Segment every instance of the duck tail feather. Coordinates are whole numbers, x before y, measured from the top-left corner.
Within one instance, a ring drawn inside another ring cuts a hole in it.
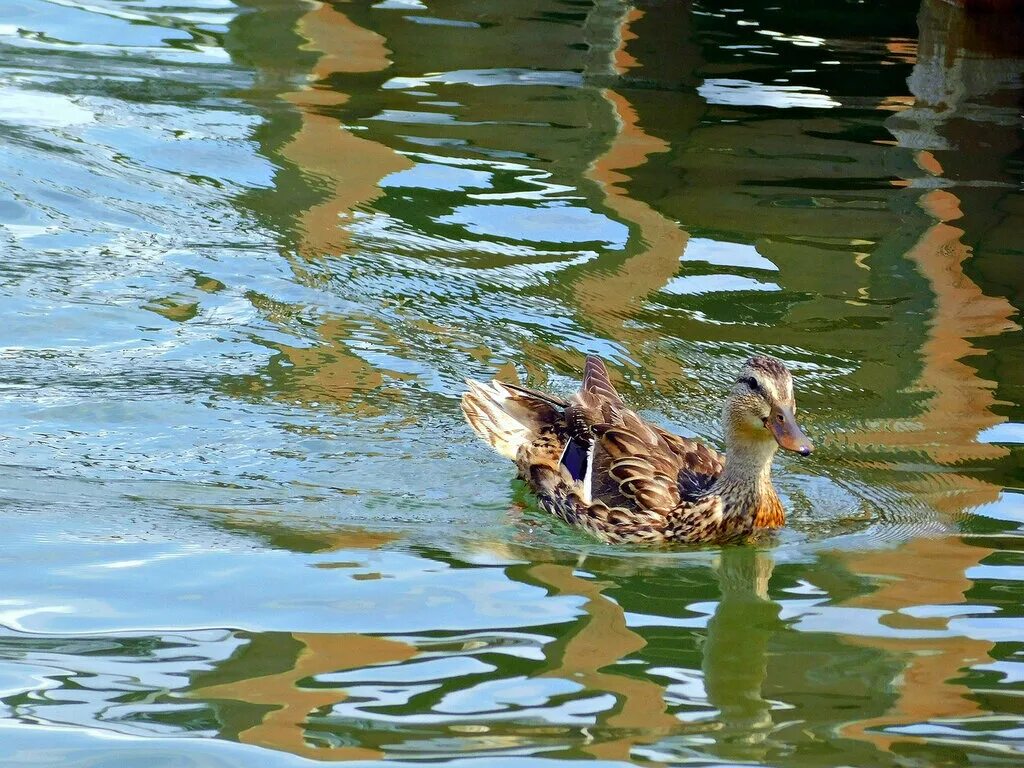
[[[502,387],[518,394],[526,398],[536,400],[558,409],[564,409],[570,405],[569,401],[561,397],[522,386],[518,384],[500,383]]]
[[[523,394],[520,387],[495,381],[488,384],[467,380],[468,391],[462,395],[461,408],[468,423],[478,435],[501,455],[514,461],[523,445],[532,442],[545,424],[551,424],[558,416],[548,399],[538,399],[531,390]]]

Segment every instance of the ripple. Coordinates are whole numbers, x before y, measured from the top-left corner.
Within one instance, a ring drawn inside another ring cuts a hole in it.
[[[738,106],[765,106],[777,108],[802,108],[825,109],[841,106],[839,102],[814,88],[805,86],[785,86],[759,83],[741,79],[727,78],[706,79],[697,91],[711,104]]]
[[[965,36],[957,7],[691,9],[682,4],[551,6],[526,15],[510,4],[452,6],[436,19],[419,0],[350,5],[146,0],[0,2],[0,309],[0,578],[0,724],[7,763],[287,765],[408,761],[484,766],[558,764],[873,764],[1008,761],[1019,740],[1021,529],[1018,331],[1013,321],[1018,125],[1019,58],[1010,18],[993,34],[978,16]],[[820,448],[808,462],[780,454],[773,475],[791,518],[785,529],[740,548],[605,547],[538,511],[507,462],[480,445],[457,411],[464,378],[519,375],[532,386],[571,393],[587,353],[603,354],[625,399],[657,423],[721,446],[720,405],[742,360],[757,352],[780,356],[795,374],[801,417]]]
[[[381,86],[386,89],[409,89],[422,88],[432,84],[452,85],[463,84],[478,86],[545,86],[579,87],[584,84],[582,75],[576,72],[540,71],[529,69],[460,70],[419,77],[394,77]]]

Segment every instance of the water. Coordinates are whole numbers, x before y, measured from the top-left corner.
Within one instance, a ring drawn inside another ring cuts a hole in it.
[[[1016,16],[972,16],[944,3],[681,3],[560,0],[311,3],[297,0],[8,0],[0,5],[0,368],[0,757],[5,766],[302,766],[329,760],[521,768],[585,759],[597,765],[920,766],[1019,765],[1024,751],[1024,472],[1024,436],[1022,30]],[[785,531],[752,547],[669,550],[604,547],[544,517],[459,417],[462,379],[516,371],[535,385],[567,392],[589,352],[605,356],[626,399],[660,423],[716,443],[719,401],[739,362],[754,349],[782,356],[795,371],[802,422],[820,448],[809,461],[779,457],[775,478],[792,516]]]

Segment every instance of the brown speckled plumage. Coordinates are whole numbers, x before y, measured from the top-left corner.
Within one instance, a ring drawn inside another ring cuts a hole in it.
[[[511,384],[471,382],[461,401],[464,414],[475,431],[503,455],[511,459],[546,511],[609,542],[718,542],[744,538],[759,528],[774,528],[783,525],[786,515],[768,477],[774,448],[770,419],[780,407],[795,410],[789,371],[775,358],[753,357],[744,366],[722,414],[732,460],[727,471],[725,457],[696,440],[680,437],[648,423],[626,407],[611,383],[602,360],[588,356],[580,391],[566,399]],[[586,452],[586,475],[576,480],[562,460],[569,440]],[[799,449],[809,453],[808,442]]]

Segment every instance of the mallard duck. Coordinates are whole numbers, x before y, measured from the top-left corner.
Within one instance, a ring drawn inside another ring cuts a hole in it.
[[[723,407],[722,422],[727,452],[725,456],[695,440],[678,436],[642,419],[625,405],[611,383],[605,364],[597,357],[587,357],[581,390],[568,399],[495,380],[489,384],[468,380],[461,402],[463,412],[472,429],[500,454],[512,460],[544,510],[609,542],[719,542],[747,537],[756,530],[782,527],[786,514],[770,479],[771,462],[778,447],[807,456],[814,448],[797,423],[791,373],[779,359],[758,355],[747,360],[735,381]]]

